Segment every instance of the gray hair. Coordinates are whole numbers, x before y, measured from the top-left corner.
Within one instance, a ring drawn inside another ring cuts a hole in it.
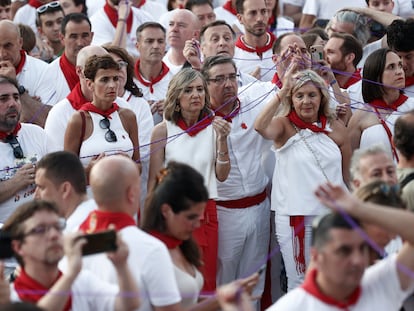
[[[384,153],[390,156],[392,155],[385,149],[384,145],[380,144],[376,144],[362,149],[362,148],[354,150],[353,154],[351,158],[350,169],[351,181],[353,181],[359,178],[361,178],[360,171],[360,165],[361,159],[366,157]]]

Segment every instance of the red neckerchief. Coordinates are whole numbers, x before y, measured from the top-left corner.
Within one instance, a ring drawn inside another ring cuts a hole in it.
[[[80,80],[79,81],[79,77],[76,72],[76,66],[69,62],[67,58],[65,53],[63,53],[59,61],[60,67],[62,71],[69,86],[70,90],[72,90]]]
[[[247,46],[245,42],[241,39],[245,36],[242,35],[238,38],[236,42],[236,46],[241,49],[248,52],[255,53],[261,58],[262,58],[264,52],[271,50],[276,39],[275,35],[273,33],[267,32],[268,37],[268,41],[264,46],[260,47],[255,47],[255,48]]]
[[[182,117],[180,117],[177,121],[177,126],[178,126],[190,136],[192,137],[195,136],[201,131],[211,124],[213,120],[213,116],[212,114],[208,116],[206,116],[206,115],[202,117],[200,121],[191,126],[187,126],[187,125]]]
[[[18,276],[14,282],[14,287],[19,297],[22,301],[34,303],[38,302],[49,290],[51,288],[47,288],[32,278],[26,273],[24,268],[22,268]],[[63,310],[68,311],[72,309],[72,304],[71,295],[69,295],[68,300]],[[53,283],[54,285],[58,279],[63,275],[59,270],[58,276]]]
[[[237,16],[237,10],[234,8],[232,6],[231,0],[227,1],[222,7],[229,12],[234,15]]]
[[[109,225],[114,225],[117,232],[118,231],[128,226],[137,226],[135,220],[129,215],[125,213],[121,212],[110,212],[98,210],[93,210],[95,211],[90,212],[85,221],[80,225],[79,229],[86,233],[90,233],[108,230]]]
[[[168,249],[173,249],[179,246],[183,243],[183,241],[167,235],[158,231],[153,230],[148,233],[160,240],[166,245]]]
[[[399,98],[397,100],[390,104],[387,104],[384,100],[380,99],[376,99],[369,103],[372,107],[376,108],[380,108],[385,109],[396,111],[398,108],[400,106],[409,98],[403,94],[400,94]]]
[[[11,133],[7,133],[2,131],[0,131],[0,140],[2,140],[6,139],[9,135],[13,136],[17,136],[18,131],[21,129],[21,124],[22,123],[18,122],[15,127],[13,131]]]
[[[315,124],[306,122],[301,119],[300,119],[295,110],[292,110],[288,115],[289,120],[300,129],[309,129],[313,132],[317,133],[321,133],[328,134],[328,131],[325,130],[327,122],[327,120],[326,116],[322,115],[319,116],[320,121],[321,123],[321,127],[316,126]]]
[[[349,88],[352,85],[356,83],[361,80],[361,68],[357,69],[347,81],[343,87],[345,89]]]
[[[146,2],[146,0],[141,0],[140,5],[139,3],[138,8],[141,8]]]
[[[349,307],[356,304],[361,294],[361,288],[358,286],[350,296],[347,302],[341,302],[334,299],[328,296],[321,292],[316,282],[317,270],[313,268],[306,276],[304,282],[301,286],[308,293],[326,304],[337,307],[337,308],[345,310],[349,310]]]
[[[16,73],[17,76],[22,70],[26,61],[26,54],[24,50],[20,50],[20,54],[21,58],[19,63],[15,69]]]
[[[114,28],[116,28],[118,20],[118,11],[114,8],[112,7],[106,2],[104,6],[104,10],[109,19],[112,24]],[[128,33],[132,32],[131,31],[133,19],[133,13],[131,8],[128,17],[126,18],[127,32]]]
[[[233,118],[239,114],[240,110],[240,101],[237,97],[236,99],[236,105],[234,109],[228,114],[226,115],[219,111],[215,111],[215,115],[222,117],[225,120],[231,123]]]
[[[80,82],[78,82],[72,90],[67,97],[67,98],[72,106],[75,110],[79,110],[82,106],[88,102],[88,101],[84,96],[81,89]]]
[[[119,109],[119,107],[115,102],[111,105],[113,106],[107,110],[104,111],[94,105],[90,102],[87,102],[81,106],[79,110],[88,111],[93,112],[99,114],[104,117],[111,119],[111,114]]]
[[[290,227],[292,227],[292,231],[294,239],[293,240],[294,259],[296,266],[297,272],[301,274],[305,273],[306,269],[305,254],[304,256],[305,248],[305,239],[304,216],[290,216]]]
[[[412,77],[405,77],[405,87],[407,87],[413,85],[414,85],[414,76]]]
[[[278,72],[276,72],[273,77],[271,82],[276,85],[280,90],[283,86],[282,79],[281,81],[277,73]]]
[[[139,69],[140,60],[138,59],[134,67],[135,75],[139,82],[150,89],[150,93],[154,93],[153,85],[157,83],[163,79],[167,74],[169,72],[169,68],[163,61],[162,64],[162,69],[160,73],[157,77],[153,78],[150,78],[150,82],[145,81],[140,72]]]
[[[28,4],[33,7],[37,9],[38,8],[43,5],[45,4],[43,3],[38,0],[29,0]]]

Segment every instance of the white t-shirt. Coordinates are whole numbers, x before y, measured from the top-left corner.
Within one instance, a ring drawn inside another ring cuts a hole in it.
[[[216,15],[216,20],[224,20],[228,24],[234,29],[237,27],[240,32],[238,35],[246,33],[244,27],[240,22],[237,17],[237,16],[220,6],[220,7],[215,8],[214,11]]]
[[[316,16],[317,19],[323,19],[328,20],[332,18],[338,10],[340,10],[346,7],[366,7],[366,2],[363,0],[349,0],[345,2],[344,1],[322,0],[306,0],[303,9],[302,13],[304,14]]]
[[[167,7],[159,3],[151,1],[145,1],[144,5],[138,8],[147,13],[152,17],[153,21],[158,21],[161,17],[163,14],[167,12]]]
[[[40,96],[39,92],[40,84],[40,80],[39,78],[47,68],[48,64],[43,61],[33,57],[26,54],[26,60],[21,72],[17,74],[16,78],[19,84],[24,86],[28,90],[29,95],[34,96]]]
[[[345,310],[352,311],[365,311],[369,310],[382,311],[395,311],[399,310],[404,300],[413,291],[413,287],[405,291],[401,291],[397,271],[396,255],[387,258],[366,269],[361,282],[361,295],[355,305],[351,306]],[[297,311],[343,311],[344,309],[329,305],[310,294],[301,287],[298,287],[281,298],[266,311],[277,311],[282,310]]]
[[[36,14],[37,16],[36,8],[30,5],[30,4],[26,4],[17,10],[15,15],[13,21],[15,24],[19,24],[19,23],[27,25],[31,27],[31,28],[34,32],[36,35],[38,33],[36,23]]]
[[[79,227],[86,219],[90,212],[91,212],[97,208],[96,202],[92,199],[88,199],[77,206],[73,213],[66,219],[66,226],[64,230],[64,234],[73,232],[77,231]]]
[[[146,311],[153,310],[152,306],[156,306],[160,307],[178,303],[182,300],[176,283],[173,265],[171,258],[166,247],[162,242],[146,233],[134,226],[128,226],[119,231],[123,240],[129,247],[128,265],[136,281],[141,295],[141,306],[138,311]],[[85,257],[83,261],[83,267],[91,271],[102,280],[113,284],[117,284],[117,277],[114,267],[105,254],[98,254]]]

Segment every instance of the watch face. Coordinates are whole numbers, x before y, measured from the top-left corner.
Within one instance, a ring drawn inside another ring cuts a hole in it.
[[[19,94],[21,95],[25,93],[26,91],[25,87],[23,85],[19,85],[18,90]]]

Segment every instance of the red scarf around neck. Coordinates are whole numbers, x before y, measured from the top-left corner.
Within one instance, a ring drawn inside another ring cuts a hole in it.
[[[183,241],[167,235],[158,231],[153,230],[148,233],[160,240],[166,245],[168,249],[173,249],[179,246],[183,243]]]
[[[88,101],[84,96],[82,92],[80,83],[78,82],[72,90],[67,97],[67,98],[72,106],[75,110],[79,110],[82,106],[88,102]]]
[[[24,50],[20,50],[20,54],[21,58],[19,63],[15,69],[16,71],[16,75],[18,75],[22,70],[26,61],[26,54]]]
[[[79,77],[76,72],[76,66],[71,63],[70,62],[67,57],[65,53],[64,52],[60,58],[59,63],[62,71],[69,86],[70,90],[72,90],[76,85],[79,81]]]
[[[236,16],[237,16],[237,12],[235,8],[232,7],[232,1],[230,0],[228,0],[222,7],[229,12]]]
[[[158,76],[154,78],[150,77],[150,82],[145,81],[144,76],[143,78],[139,70],[140,60],[138,59],[134,67],[135,75],[138,81],[142,84],[147,87],[149,87],[150,93],[153,94],[154,92],[153,85],[154,85],[160,81],[166,76],[169,71],[169,67],[163,62],[162,63],[162,67],[161,71]]]
[[[112,25],[116,28],[118,20],[118,11],[114,8],[112,7],[106,2],[104,6],[104,10],[108,17]],[[131,8],[128,16],[126,19],[127,33],[130,33],[131,31],[133,19],[133,13]]]
[[[405,87],[407,87],[413,85],[414,85],[414,76],[412,77],[405,77]]]
[[[266,52],[269,50],[271,50],[276,39],[275,35],[273,33],[267,32],[268,38],[267,42],[264,46],[260,47],[255,47],[255,48],[248,46],[247,45],[243,40],[244,36],[243,35],[238,38],[236,42],[236,46],[241,49],[248,52],[255,53],[261,58],[262,58],[264,52]]]
[[[225,120],[231,123],[233,118],[239,114],[240,112],[240,101],[237,97],[235,100],[235,102],[236,104],[234,108],[230,113],[226,115],[218,110],[216,112],[215,110],[215,115],[222,117]]]
[[[276,85],[280,90],[283,86],[282,79],[281,81],[277,73],[278,72],[276,72],[273,77],[271,82]]]
[[[348,310],[350,306],[355,305],[357,302],[361,294],[361,288],[357,287],[354,291],[349,297],[347,302],[342,302],[338,301],[331,297],[327,296],[323,293],[321,291],[318,286],[316,282],[317,270],[313,269],[309,271],[305,278],[305,280],[301,287],[307,292],[311,295],[328,305],[334,306],[340,309]]]
[[[29,0],[28,4],[33,7],[37,9],[38,8],[43,5],[45,4],[43,3],[38,0]]]
[[[50,288],[45,287],[29,276],[26,272],[24,268],[22,268],[18,276],[14,282],[14,287],[18,295],[21,300],[26,302],[35,303],[43,297],[47,292]],[[68,300],[63,310],[68,311],[72,309],[72,302],[70,294]],[[62,274],[59,270],[58,276],[53,283],[54,285],[62,275]]]
[[[141,0],[140,5],[139,3],[138,8],[141,8],[146,2],[146,0]]]
[[[295,110],[292,110],[288,115],[289,120],[300,129],[309,129],[313,132],[318,133],[322,133],[326,134],[330,133],[326,130],[325,130],[327,122],[327,120],[326,116],[322,115],[319,116],[320,121],[321,123],[321,127],[319,127],[313,123],[309,123],[302,120],[297,114]]]
[[[408,97],[401,93],[396,101],[392,102],[391,104],[387,104],[383,99],[376,99],[369,103],[372,107],[376,108],[380,108],[385,109],[396,111],[398,108],[400,106],[405,103],[405,102],[408,98]]]
[[[94,210],[89,214],[84,222],[80,225],[79,229],[86,233],[90,233],[108,230],[109,225],[114,225],[116,232],[128,226],[137,226],[136,221],[129,215],[125,213],[121,212],[110,212],[98,210]]]
[[[212,114],[208,116],[204,115],[201,119],[201,120],[190,126],[187,125],[182,117],[180,117],[177,121],[177,126],[178,126],[190,136],[192,137],[195,136],[204,129],[212,123],[213,119],[213,115]]]
[[[342,88],[346,89],[347,88],[361,80],[361,69],[357,69],[350,77]]]
[[[110,116],[113,112],[118,111],[119,107],[115,102],[111,105],[113,106],[107,110],[104,111],[94,105],[90,102],[87,102],[81,106],[79,110],[87,111],[92,112],[99,114],[104,117],[111,119],[111,116]]]
[[[5,132],[1,131],[0,132],[0,140],[2,140],[6,139],[9,135],[13,136],[17,136],[18,133],[21,128],[21,124],[22,123],[18,122],[15,127],[13,131],[10,133]]]

